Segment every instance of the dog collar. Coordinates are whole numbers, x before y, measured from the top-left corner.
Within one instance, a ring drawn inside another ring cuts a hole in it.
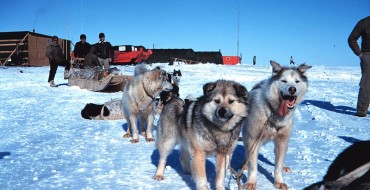
[[[143,84],[143,88],[146,95],[152,99],[153,102],[155,99],[156,98],[152,96],[146,89],[144,85],[144,82]]]

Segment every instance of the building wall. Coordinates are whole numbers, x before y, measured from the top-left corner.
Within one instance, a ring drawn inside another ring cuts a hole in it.
[[[29,58],[29,65],[32,66],[45,66],[49,65],[49,61],[47,57],[46,56],[46,51],[50,38],[34,36],[35,35],[29,35],[28,40],[28,45],[29,49],[28,52]]]
[[[47,66],[49,65],[49,61],[47,57],[46,56],[46,50],[49,45],[51,42],[51,38],[39,36],[31,35],[29,35],[28,40],[29,46],[28,44],[29,60],[29,65],[32,66]],[[60,37],[58,42],[62,49],[65,56],[66,55],[66,60],[70,59],[69,52],[70,45],[68,45],[69,40],[60,39]]]
[[[51,41],[51,36],[25,31],[18,32],[0,32],[0,61],[3,63],[9,58],[13,59],[12,60],[9,65],[20,65],[18,64],[33,66],[49,66],[49,61],[46,55],[46,50]],[[71,44],[69,40],[59,38],[59,43],[65,55],[67,60],[70,60],[70,52]],[[17,55],[15,50],[18,44],[19,45],[18,52],[19,54]],[[14,51],[13,55],[10,53]]]

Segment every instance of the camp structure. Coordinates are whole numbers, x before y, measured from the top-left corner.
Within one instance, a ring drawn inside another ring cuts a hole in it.
[[[152,53],[147,60],[148,63],[164,63],[168,62],[171,66],[174,62],[182,62],[186,64],[212,63],[219,64],[223,64],[222,61],[222,55],[220,51],[212,52],[199,52],[195,51],[192,49],[152,49]]]
[[[220,51],[206,51],[202,52],[198,51],[200,52],[195,52],[196,56],[196,58],[197,62],[204,63],[208,63],[223,64],[223,62],[222,55]]]
[[[46,51],[47,47],[51,42],[52,36],[26,31],[20,31],[16,32],[0,32],[0,65],[13,65],[36,66],[49,66],[49,61],[46,55]],[[66,56],[66,60],[70,60],[71,41],[59,38],[59,44],[61,47],[65,56]]]
[[[226,65],[233,65],[240,64],[241,62],[241,57],[239,56],[223,56],[222,58],[223,60],[223,64]]]

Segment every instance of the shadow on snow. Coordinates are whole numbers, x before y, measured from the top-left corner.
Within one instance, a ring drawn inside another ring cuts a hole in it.
[[[329,102],[325,101],[311,100],[305,100],[300,104],[307,105],[312,105],[326,110],[331,111],[342,114],[353,115],[356,113],[357,109],[352,107],[344,106],[335,106]],[[370,114],[370,112],[367,113]]]
[[[6,156],[10,156],[12,154],[9,152],[0,152],[0,159],[2,159]]]
[[[166,166],[170,166],[172,168],[181,176],[183,180],[187,185],[191,189],[196,189],[196,184],[192,179],[191,175],[184,173],[179,159],[180,155],[180,150],[174,149],[171,154],[167,157],[167,161]],[[243,163],[245,150],[243,145],[237,145],[233,153],[230,166],[235,170],[238,171],[241,167]],[[207,181],[209,182],[211,189],[215,189],[215,185],[216,169],[214,163],[213,163],[207,159],[206,162],[206,167]],[[274,179],[271,173],[262,166],[258,165],[258,172],[263,175],[273,184]],[[156,148],[151,155],[152,164],[157,167],[159,160],[159,152]],[[258,160],[274,167],[274,164],[262,155],[259,153]],[[226,186],[231,183],[236,183],[232,177],[231,177],[225,181]],[[243,174],[242,182],[244,183],[247,181],[247,177]],[[165,172],[165,178],[166,176],[166,170]],[[229,170],[226,171],[229,172]]]

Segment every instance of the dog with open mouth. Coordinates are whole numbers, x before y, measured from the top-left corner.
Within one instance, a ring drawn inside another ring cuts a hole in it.
[[[272,140],[275,146],[275,171],[274,175],[275,179],[274,186],[279,189],[288,189],[288,186],[283,182],[282,171],[290,172],[290,169],[283,166],[288,147],[288,144],[293,123],[294,113],[296,107],[302,100],[307,91],[308,85],[308,80],[306,76],[306,70],[312,67],[305,64],[302,64],[297,67],[283,67],[275,61],[270,61],[272,68],[272,76],[269,78],[260,82],[252,88],[248,101],[250,108],[248,112],[248,116],[244,122],[242,132],[244,145],[246,154],[243,169],[248,168],[248,178],[244,188],[251,190],[256,189],[256,185],[258,154],[260,146]]]

